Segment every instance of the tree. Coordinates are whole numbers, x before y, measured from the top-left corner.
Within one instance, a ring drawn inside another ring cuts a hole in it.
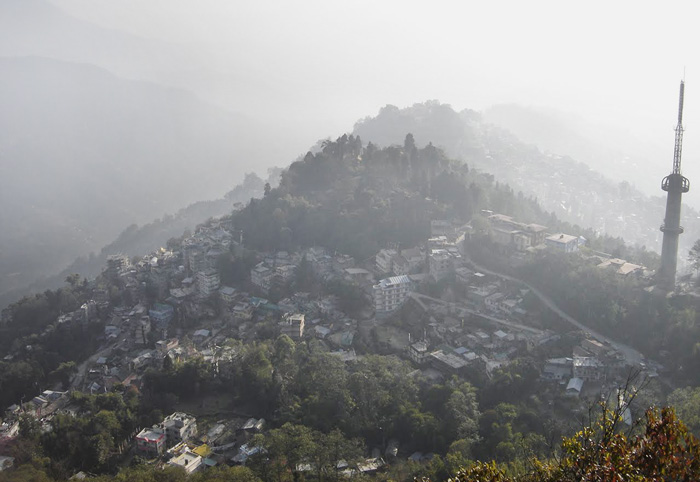
[[[604,407],[600,420],[563,441],[561,459],[546,461],[532,459],[530,471],[516,475],[506,475],[506,469],[493,462],[479,462],[470,467],[461,469],[450,481],[461,482],[477,480],[495,482],[558,482],[599,481],[610,482],[623,480],[628,481],[693,481],[700,472],[700,443],[676,416],[674,410],[668,407],[660,410],[655,408],[647,410],[644,431],[639,435],[632,437],[618,431],[622,407],[608,409]]]
[[[694,244],[690,250],[689,253],[688,259],[691,265],[696,272],[696,275],[700,269],[700,238]]]

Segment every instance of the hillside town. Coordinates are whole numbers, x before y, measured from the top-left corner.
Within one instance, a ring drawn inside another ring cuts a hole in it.
[[[63,314],[38,337],[71,327],[99,325],[101,332],[99,349],[72,373],[68,388],[60,391],[51,386],[5,409],[0,430],[0,460],[5,468],[13,462],[1,449],[18,434],[20,414],[32,415],[50,432],[54,414],[80,412],[70,396],[75,390],[91,394],[108,393],[118,386],[141,388],[143,376],[150,369],[161,370],[164,364],[199,359],[217,372],[226,371],[240,356],[240,346],[229,342],[252,343],[263,337],[285,335],[296,344],[315,339],[346,364],[359,360],[370,349],[408,359],[420,376],[436,384],[455,376],[465,380],[492,376],[497,369],[549,346],[560,356],[539,359],[540,379],[552,384],[552,396],[593,400],[618,388],[633,368],[647,377],[657,377],[658,364],[631,365],[624,355],[609,343],[581,330],[563,333],[545,327],[537,320],[547,309],[527,286],[494,274],[480,272],[468,257],[466,242],[476,233],[473,225],[435,219],[431,224],[431,237],[416,247],[388,246],[365,261],[315,246],[299,252],[255,252],[226,220],[211,220],[177,245],[133,259],[121,254],[111,255],[100,279],[89,282],[91,299],[74,312]],[[234,417],[201,423],[195,414],[176,412],[164,417],[161,423],[136,431],[119,449],[162,464],[182,467],[188,474],[221,464],[241,464],[258,451],[253,436],[269,428],[257,413],[240,413]],[[488,222],[489,236],[511,263],[543,252],[576,253],[587,243],[584,238],[551,232],[546,226],[521,223],[508,216],[488,211],[481,213]],[[325,284],[336,282],[357,290],[362,301],[352,315],[341,308],[349,305],[338,295],[317,295],[292,289],[303,271],[310,271]],[[402,452],[395,442],[367,453],[367,458],[342,471],[364,473],[377,471],[398,455],[420,462],[424,454]],[[245,282],[233,287],[222,283],[219,270],[221,257],[239,258],[244,253],[255,260]],[[645,267],[591,251],[585,253],[589,263],[622,277],[651,275]],[[449,287],[449,296],[441,296],[429,288],[440,284]],[[20,357],[25,346],[5,358]],[[14,315],[5,311],[4,320]]]

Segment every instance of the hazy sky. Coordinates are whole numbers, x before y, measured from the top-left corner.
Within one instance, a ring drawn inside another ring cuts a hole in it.
[[[548,106],[605,121],[668,147],[669,157],[660,161],[658,177],[670,170],[679,81],[686,70],[687,91],[685,115],[686,135],[685,172],[700,180],[700,168],[695,169],[700,143],[700,59],[697,49],[700,41],[695,2],[588,1],[584,2],[542,1],[365,1],[341,2],[325,0],[300,1],[162,0],[51,0],[71,14],[104,26],[159,40],[196,46],[204,63],[223,77],[234,77],[265,85],[269,93],[264,100],[254,100],[280,117],[308,124],[315,139],[349,130],[358,118],[375,113],[388,102],[402,107],[434,98],[458,108],[482,109],[496,103],[517,102],[527,105]],[[243,92],[227,108],[251,112]]]

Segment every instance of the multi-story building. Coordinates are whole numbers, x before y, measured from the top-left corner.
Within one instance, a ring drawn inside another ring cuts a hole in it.
[[[197,272],[197,284],[199,293],[204,299],[219,289],[220,283],[220,279],[217,270],[210,268]]]
[[[393,265],[394,259],[398,254],[396,250],[392,249],[381,249],[375,258],[375,261],[377,270],[381,273],[389,273],[393,272]]]
[[[162,428],[156,427],[151,428],[144,428],[136,437],[136,446],[137,450],[151,457],[156,457],[163,454],[166,446],[166,433]]]
[[[152,323],[154,323],[160,328],[166,327],[172,320],[174,316],[174,308],[167,304],[159,303],[155,303],[152,309],[149,310],[148,314]]]
[[[107,261],[107,266],[106,273],[109,278],[113,280],[117,279],[123,270],[130,266],[130,261],[128,257],[122,254],[117,254],[108,256]]]
[[[163,425],[166,435],[168,444],[173,445],[188,440],[197,434],[196,418],[183,412],[175,412],[164,419]]]
[[[219,293],[222,301],[227,304],[231,304],[236,301],[237,293],[236,289],[228,286],[223,286],[219,289]]]
[[[376,314],[390,313],[394,311],[402,305],[408,297],[412,286],[412,281],[407,275],[401,275],[380,280],[379,283],[373,286],[373,295]]]
[[[454,260],[452,255],[445,249],[432,249],[429,258],[429,274],[433,276],[434,279],[438,281],[442,279],[454,269]]]
[[[573,376],[585,380],[604,380],[606,377],[606,368],[605,364],[595,357],[582,357],[574,355],[573,360]]]
[[[251,282],[256,286],[266,293],[269,291],[271,283],[274,273],[274,271],[265,265],[263,261],[257,265],[251,270]]]
[[[289,336],[293,341],[299,341],[303,337],[305,321],[305,314],[287,314],[280,323],[281,334]]]
[[[408,356],[415,364],[422,365],[425,361],[428,354],[428,344],[424,341],[420,341],[408,346]]]

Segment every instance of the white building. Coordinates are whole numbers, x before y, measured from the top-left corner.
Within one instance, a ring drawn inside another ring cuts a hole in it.
[[[412,282],[408,276],[404,275],[387,278],[380,280],[379,283],[373,286],[373,294],[375,309],[378,314],[387,313],[394,311],[402,305],[407,298],[412,287]]]
[[[187,450],[173,458],[168,461],[168,465],[179,467],[183,468],[188,475],[200,469],[203,465],[203,461],[202,457],[188,450]]]
[[[185,441],[197,435],[196,418],[182,412],[175,412],[164,419],[163,426],[166,433],[168,443],[172,445],[178,443]]]

